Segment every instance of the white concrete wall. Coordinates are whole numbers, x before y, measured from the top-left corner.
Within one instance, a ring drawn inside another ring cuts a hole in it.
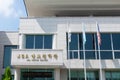
[[[52,17],[50,18],[33,18],[23,19],[23,17],[20,21],[20,31],[18,31],[22,34],[54,34],[57,36],[55,37],[53,42],[55,42],[56,46],[55,44],[54,49],[62,49],[63,51],[63,58],[65,65],[64,67],[63,65],[63,68],[68,67],[68,62],[66,61],[67,57],[67,53],[66,51],[67,47],[66,42],[66,32],[68,32],[67,26],[69,23],[69,27],[72,33],[73,32],[77,32],[82,33],[82,24],[84,21],[86,32],[97,32],[96,25],[96,21],[98,22],[100,29],[101,32],[120,32],[120,17],[75,17],[77,18],[73,17],[66,17],[56,18]],[[117,60],[104,60],[102,61],[103,67],[104,68],[119,68],[120,66],[116,64],[120,64],[120,60],[119,59]],[[82,64],[80,63],[84,62],[82,60],[78,60],[78,62],[76,65],[76,60],[72,60],[71,62],[73,66],[70,67],[73,68],[71,67],[76,68],[82,68]],[[95,66],[98,62],[97,60],[88,60],[88,64],[89,62],[91,66],[92,65],[90,68],[97,68],[99,67]],[[88,67],[89,69],[89,66]]]
[[[4,45],[18,45],[18,32],[10,32],[0,31],[0,80],[3,73],[4,73],[3,64],[4,48]],[[13,70],[12,73],[14,73]]]

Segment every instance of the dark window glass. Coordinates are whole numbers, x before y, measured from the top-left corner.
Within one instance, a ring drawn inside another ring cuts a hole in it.
[[[12,49],[16,49],[18,47],[15,45],[7,45],[5,46],[4,47],[4,54],[3,67],[6,68],[8,66],[12,67],[11,66],[11,53]]]
[[[71,54],[67,56],[69,56],[68,59],[70,57],[71,60],[73,58],[72,55],[73,57],[72,52],[71,50],[69,54]]]
[[[100,51],[101,57],[101,59],[113,59],[112,56],[112,51]]]
[[[35,49],[42,49],[43,47],[43,36],[41,35],[36,35],[35,38]]]
[[[79,34],[79,50],[82,50],[83,48],[83,42],[82,39],[83,41],[82,35],[83,34]]]
[[[44,38],[44,49],[52,49],[52,35],[45,35]]]
[[[103,50],[112,50],[111,45],[111,39],[110,34],[105,33],[101,33],[101,44],[100,49]]]
[[[114,50],[120,50],[120,34],[114,33],[112,34],[113,42],[113,46]]]
[[[83,51],[79,51],[80,56],[79,54],[80,58],[80,59],[84,59]]]
[[[29,49],[52,49],[52,42],[53,44],[52,39],[53,38],[52,35],[26,35],[26,48]]]
[[[20,80],[54,80],[54,70],[50,69],[42,69],[44,70],[40,69],[28,69],[30,70],[26,69],[27,70],[23,69],[22,68],[21,73]]]
[[[115,59],[120,59],[120,52],[114,52],[115,56]]]
[[[76,51],[73,52],[74,56],[74,59],[78,59],[78,51],[74,52]]]
[[[34,47],[34,36],[32,35],[26,35],[26,48],[29,49],[33,49]]]
[[[106,80],[120,80],[120,71],[107,71],[106,73],[105,71],[105,76]]]
[[[85,51],[85,58],[88,59],[95,59],[95,51]]]
[[[95,44],[94,44],[95,42],[94,38],[94,34],[88,34],[87,32],[86,37],[86,42],[85,49],[88,50],[95,50]]]
[[[71,36],[70,49],[71,50],[78,50],[78,35],[76,34],[72,34]]]
[[[70,74],[71,74],[70,78],[72,79],[70,80],[85,80],[84,71],[76,70],[71,70]],[[87,71],[86,75],[87,79],[88,80],[99,80],[99,75],[97,71]],[[69,76],[68,75],[68,80],[69,80]],[[68,74],[69,74],[69,73],[68,72]]]

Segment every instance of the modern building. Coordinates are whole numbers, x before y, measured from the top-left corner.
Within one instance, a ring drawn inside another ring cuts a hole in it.
[[[20,18],[20,23],[18,32],[9,32],[1,31],[0,34],[0,79],[4,72],[5,67],[10,66],[12,70],[12,74],[15,80],[120,80],[120,13],[120,1],[116,0],[83,0],[85,1],[79,0],[24,0],[28,17],[24,18]],[[98,37],[100,38],[101,44],[98,43]],[[100,32],[100,36],[97,36],[97,32]],[[84,41],[86,37],[86,42]],[[85,35],[83,36],[84,31]],[[98,29],[99,26],[99,31]]]

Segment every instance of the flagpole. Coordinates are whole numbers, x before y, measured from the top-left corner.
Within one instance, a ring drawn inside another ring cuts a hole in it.
[[[85,44],[86,40],[85,31],[84,23],[82,23],[83,35],[83,48],[84,60],[84,72],[85,80],[86,80],[86,61],[85,58],[86,60],[85,51]]]
[[[70,60],[70,53],[69,48],[70,50],[69,45],[69,41],[70,43],[69,38],[70,37],[69,34],[70,36],[69,29],[69,23],[67,23],[67,28],[68,36],[67,34],[68,38],[68,42],[67,40],[68,44],[68,48],[67,46],[68,50],[68,59]],[[71,77],[70,79],[71,75],[70,71],[71,73],[70,68],[70,61],[69,62],[69,67],[68,71],[69,75],[69,80],[71,80]]]
[[[100,72],[100,80],[102,80],[102,69],[101,60],[100,47],[99,39],[97,39],[98,41],[97,40],[98,44],[98,48],[99,60]],[[97,31],[97,37],[101,37],[99,36],[98,35],[99,31],[99,27],[97,22],[96,21]]]

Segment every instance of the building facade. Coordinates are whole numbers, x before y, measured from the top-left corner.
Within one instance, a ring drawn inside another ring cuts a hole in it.
[[[25,3],[28,14],[28,18],[21,18],[18,32],[0,32],[0,54],[1,58],[0,59],[1,63],[0,68],[1,74],[0,79],[4,72],[5,67],[10,66],[12,70],[12,74],[15,80],[120,80],[120,17],[114,15],[118,15],[112,12],[114,11],[119,12],[117,4],[116,2],[111,4],[112,0],[108,3],[105,2],[103,8],[102,7],[101,2],[94,2],[99,5],[94,5],[94,3],[87,4],[88,1],[82,5],[80,3],[70,1],[68,6],[66,2],[67,0],[59,2],[56,1],[56,6],[53,0],[49,3],[45,3],[44,1],[32,0],[25,0]],[[98,26],[100,31],[101,45],[98,44],[98,35],[97,37]],[[103,13],[105,13],[105,16],[109,14],[114,16],[103,17]],[[76,17],[64,17],[68,15],[69,16],[78,16]],[[86,37],[86,41],[84,45],[84,37]],[[73,8],[69,8],[72,4]],[[97,15],[101,17],[93,17]],[[101,13],[96,14],[97,11]],[[111,5],[115,5],[112,7],[111,9]],[[48,8],[45,11],[44,8]],[[73,10],[77,10],[72,13]],[[46,17],[40,17],[44,15]],[[83,32],[86,34],[83,36]],[[86,30],[83,30],[83,26],[84,28]],[[49,2],[48,0],[45,2]],[[74,6],[79,5],[81,6]]]

